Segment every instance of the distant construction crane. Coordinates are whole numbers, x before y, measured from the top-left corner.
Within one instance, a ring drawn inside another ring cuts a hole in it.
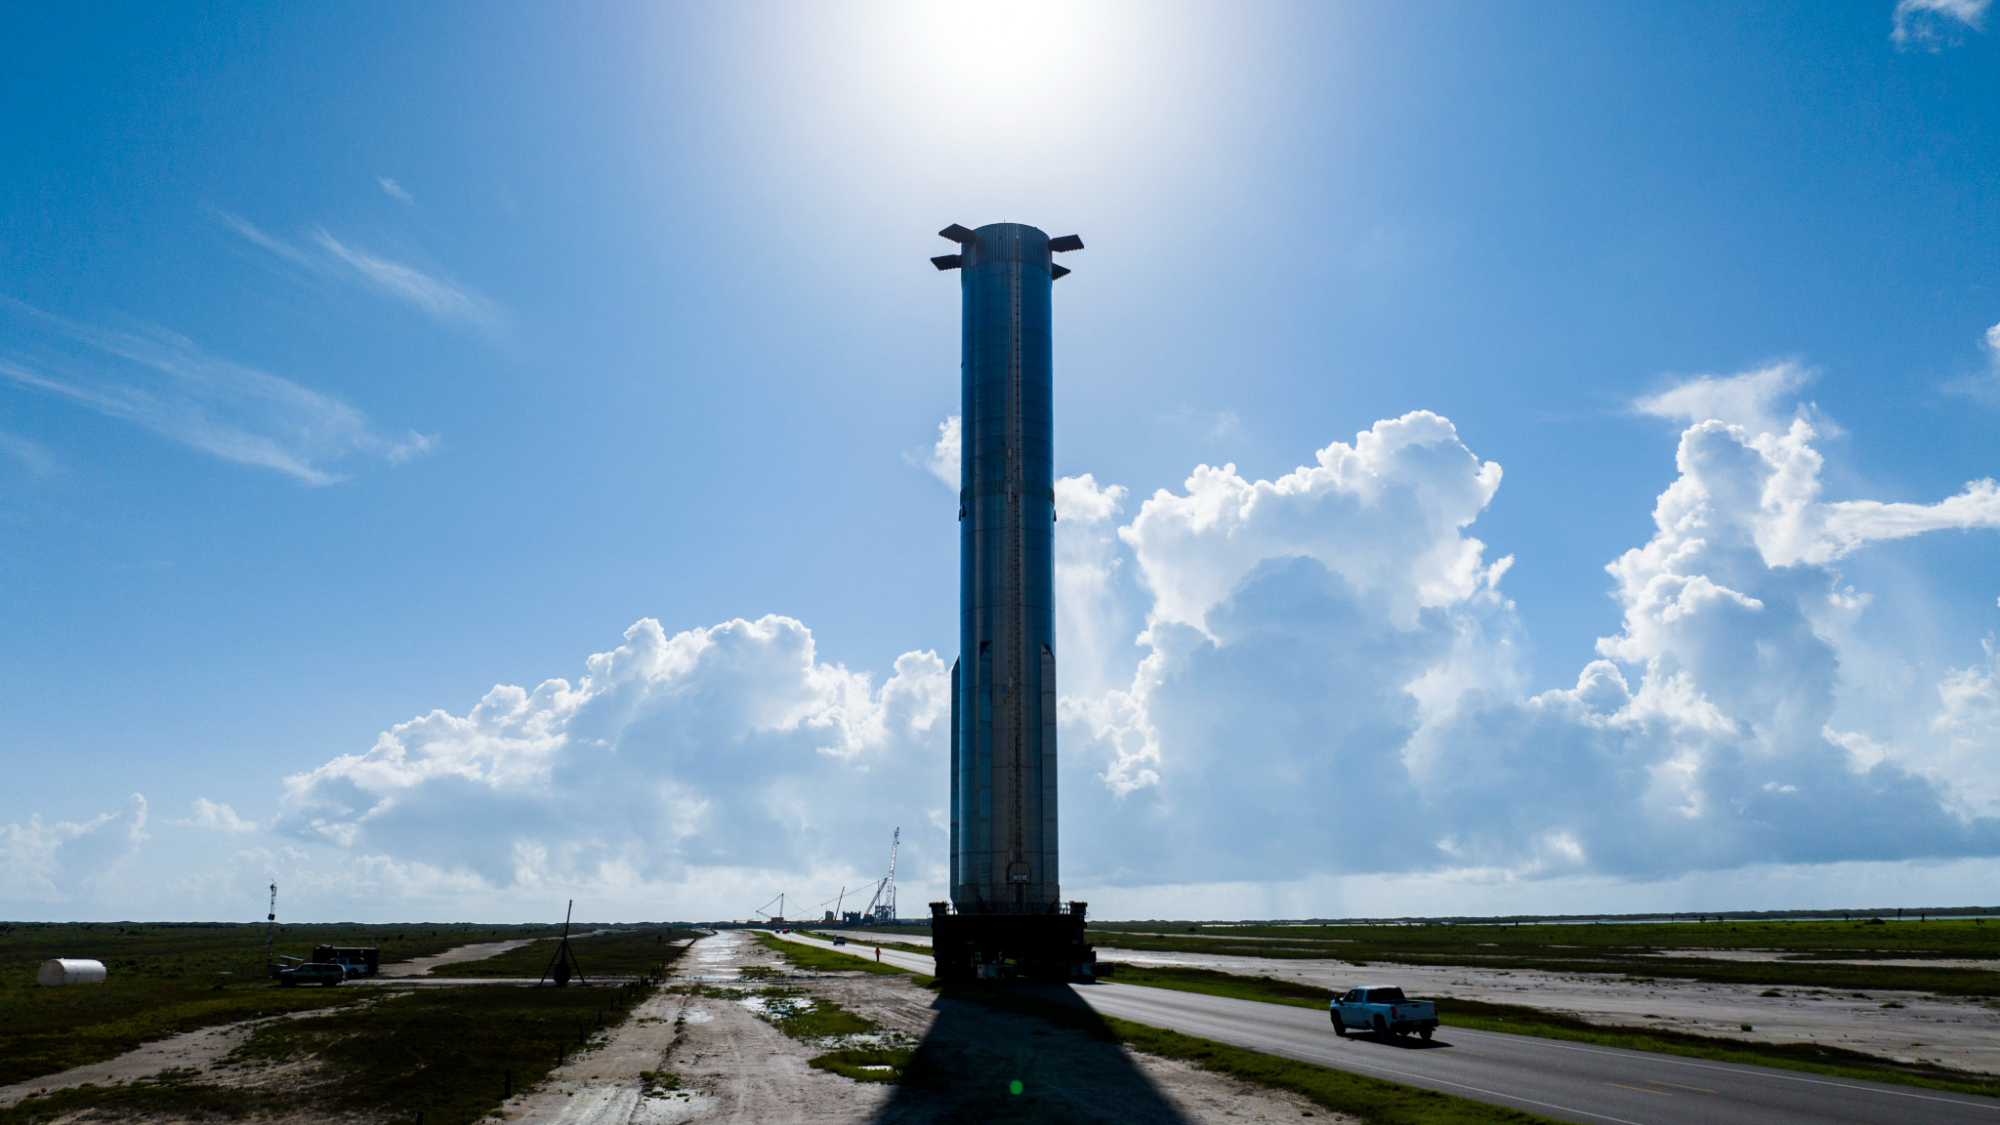
[[[754,912],[764,917],[766,921],[777,923],[783,923],[787,921],[784,904],[786,895],[782,893]],[[767,908],[776,903],[780,909],[775,913],[770,913]]]
[[[896,827],[892,836],[892,844],[888,874],[876,884],[876,889],[867,909],[862,914],[861,921],[866,922],[893,924],[897,920],[896,891],[894,879],[900,836],[900,827]]]
[[[824,912],[823,922],[834,923],[842,920],[841,910],[844,905],[844,900],[846,889],[843,884],[840,892],[835,899],[829,899],[819,905],[819,909],[823,910],[828,903],[836,904],[836,910],[831,912]]]

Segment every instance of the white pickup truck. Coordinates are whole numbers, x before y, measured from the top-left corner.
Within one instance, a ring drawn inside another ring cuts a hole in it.
[[[1408,1000],[1398,986],[1372,985],[1351,990],[1330,1002],[1331,1021],[1336,1034],[1344,1037],[1350,1030],[1371,1030],[1383,1039],[1415,1032],[1424,1040],[1430,1040],[1438,1023],[1434,1002]]]

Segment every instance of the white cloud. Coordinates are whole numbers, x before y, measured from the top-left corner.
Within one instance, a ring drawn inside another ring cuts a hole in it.
[[[193,815],[190,819],[169,821],[172,825],[212,829],[233,834],[256,832],[260,827],[256,823],[242,818],[228,804],[211,801],[205,798],[197,798],[192,803]]]
[[[953,493],[960,490],[961,460],[962,420],[960,415],[952,415],[938,424],[939,435],[935,443],[907,456],[909,460],[930,472]]]
[[[119,868],[147,839],[147,801],[137,793],[130,796],[124,809],[79,822],[64,821],[48,824],[36,815],[25,824],[0,825],[0,896],[19,902],[59,903],[97,898],[116,877]]]
[[[1850,706],[1873,668],[1923,666],[1862,628],[1872,602],[1831,567],[1878,541],[1934,527],[1993,527],[1990,484],[1930,505],[1823,499],[1820,420],[1791,407],[1800,379],[1763,370],[1657,394],[1651,411],[1682,421],[1675,480],[1658,497],[1652,535],[1608,565],[1621,625],[1564,687],[1529,688],[1519,619],[1473,527],[1503,479],[1443,417],[1421,411],[1381,422],[1273,481],[1206,466],[1129,510],[1125,490],[1085,475],[1057,482],[1065,890],[1111,914],[1306,915],[1665,905],[1713,885],[1726,898],[1761,878],[1817,905],[1843,900],[1839,872],[1877,884],[1899,866],[1925,889],[1991,872],[2000,846],[2000,664],[1994,657],[1917,682],[1895,709]],[[573,895],[645,915],[736,916],[783,890],[810,902],[878,875],[887,831],[902,826],[907,903],[943,885],[947,660],[906,652],[885,681],[823,661],[802,622],[770,615],[672,634],[646,619],[570,680],[494,689],[467,712],[436,711],[390,728],[371,746],[287,779],[278,816],[265,826],[197,801],[195,817],[238,850],[183,881],[186,895],[244,899],[271,872],[315,903],[370,903],[369,910],[516,916]],[[30,901],[79,876],[49,873],[68,841],[116,836],[101,822],[12,828],[9,885]]]
[[[385,194],[405,204],[414,204],[413,195],[408,191],[393,177],[378,177],[378,182]]]
[[[319,230],[315,237],[320,246],[382,292],[413,305],[440,321],[490,329],[498,325],[497,309],[485,299],[406,265],[361,250],[340,242],[324,230]]]
[[[1469,527],[1499,485],[1500,469],[1473,456],[1444,419],[1422,413],[1383,423],[1277,481],[1245,481],[1231,469],[1199,468],[1181,493],[1157,493],[1122,532],[1152,599],[1144,656],[1128,685],[1098,698],[1065,700],[1065,753],[1093,769],[1098,784],[1068,796],[1070,873],[1112,888],[1435,872],[1486,871],[1511,879],[1658,878],[1740,866],[1996,854],[2000,832],[1988,794],[2000,779],[2000,732],[1990,725],[1991,670],[1956,671],[1938,685],[1937,728],[1927,742],[1903,729],[1836,731],[1843,658],[1862,659],[1850,625],[1868,606],[1826,564],[1871,542],[1937,527],[1996,527],[1991,483],[1930,506],[1822,500],[1815,426],[1781,401],[1804,382],[1798,368],[1782,365],[1727,379],[1701,378],[1648,399],[1644,410],[1688,422],[1677,457],[1682,476],[1660,496],[1653,539],[1611,564],[1625,625],[1569,688],[1525,695],[1515,613]]]
[[[1957,45],[1962,30],[1983,31],[1984,17],[1993,0],[1898,0],[1893,13],[1892,41],[1901,49],[1922,49],[1935,52],[1948,45]]]
[[[343,242],[322,228],[312,232],[318,253],[263,231],[241,217],[225,212],[217,212],[221,221],[252,244],[293,265],[317,274],[359,280],[377,291],[411,305],[443,323],[476,328],[490,332],[498,330],[504,320],[500,308],[487,298],[410,266]],[[395,182],[384,180],[385,191]]]
[[[355,455],[382,456],[395,464],[427,449],[434,439],[412,433],[397,441],[377,434],[360,411],[334,397],[273,374],[209,354],[184,337],[158,328],[129,332],[102,329],[65,320],[12,300],[2,302],[14,358],[0,358],[0,378],[17,387],[54,395],[227,460],[274,469],[316,486],[344,479],[337,463]]]
[[[942,836],[924,813],[945,800],[935,784],[949,707],[947,666],[932,653],[906,653],[878,689],[867,675],[817,661],[811,632],[795,620],[771,616],[668,635],[651,619],[632,626],[620,648],[591,657],[579,684],[550,679],[532,690],[498,686],[464,716],[438,711],[385,731],[373,747],[287,779],[278,831],[371,858],[382,878],[516,891],[560,884],[616,889],[713,887],[736,887],[733,898],[705,902],[710,909],[749,911],[743,897],[801,887],[784,881],[814,871],[820,883],[860,883],[874,868],[891,827],[904,828],[905,862],[918,872],[943,862]]]
[[[2000,405],[2000,324],[1995,324],[1984,333],[1982,343],[1985,354],[1984,370],[1947,381],[1942,388],[1948,393],[1966,395],[1990,405]]]
[[[1483,544],[1458,533],[1475,519],[1500,485],[1501,466],[1474,458],[1445,418],[1418,410],[1361,433],[1352,446],[1336,442],[1317,452],[1317,462],[1272,481],[1246,482],[1232,466],[1197,466],[1182,497],[1160,489],[1120,535],[1132,548],[1154,603],[1151,621],[1189,625],[1205,631],[1207,614],[1266,560],[1299,556],[1317,559],[1359,590],[1389,597],[1398,620],[1411,622],[1422,609],[1463,602],[1498,577],[1510,559],[1489,568],[1480,562]]]
[[[1779,412],[1780,405],[1790,401],[1792,394],[1814,379],[1814,373],[1793,362],[1780,362],[1733,376],[1724,377],[1705,375],[1683,380],[1663,392],[1640,399],[1634,406],[1639,412],[1686,424],[1714,420],[1759,432],[1784,430],[1794,415]]]

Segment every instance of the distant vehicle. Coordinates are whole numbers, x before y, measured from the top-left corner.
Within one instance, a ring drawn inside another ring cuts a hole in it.
[[[1407,999],[1399,986],[1373,985],[1353,989],[1330,1002],[1331,1021],[1336,1034],[1344,1037],[1350,1030],[1368,1030],[1385,1040],[1415,1032],[1424,1040],[1430,1040],[1438,1024],[1434,1002]]]
[[[329,944],[323,944],[315,947],[309,960],[320,963],[333,963],[358,966],[358,971],[350,972],[348,976],[375,976],[379,968],[380,950],[378,946],[337,946]]]
[[[837,947],[847,945],[847,939],[841,935],[835,935],[832,939],[832,944]]]
[[[307,961],[281,969],[276,974],[282,986],[293,987],[304,984],[319,984],[323,986],[336,986],[349,977],[345,969],[340,963]]]

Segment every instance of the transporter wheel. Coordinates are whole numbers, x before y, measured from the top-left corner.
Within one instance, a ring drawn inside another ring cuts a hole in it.
[[[1433,1029],[1429,1028],[1422,1028],[1419,1033],[1421,1039],[1427,1042],[1431,1040],[1433,1035]]]
[[[1378,1015],[1373,1018],[1373,1029],[1377,1037],[1385,1041],[1390,1040],[1391,1034],[1388,1024],[1382,1016]]]
[[[1347,1030],[1338,1012],[1331,1013],[1331,1020],[1335,1035],[1344,1038],[1347,1034]]]

